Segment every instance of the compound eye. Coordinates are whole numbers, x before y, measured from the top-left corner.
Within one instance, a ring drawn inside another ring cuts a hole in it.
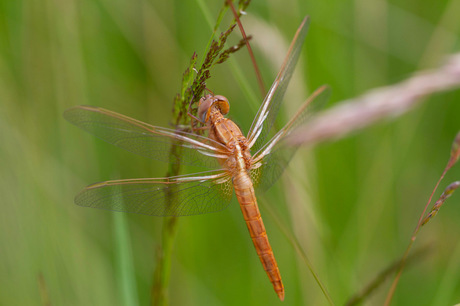
[[[202,123],[206,123],[207,115],[209,110],[213,103],[214,98],[210,95],[208,95],[200,99],[200,102],[198,108],[198,112],[197,114]]]
[[[214,95],[215,102],[218,106],[220,110],[223,115],[226,115],[229,111],[230,106],[227,98],[221,95],[216,95],[215,97]]]

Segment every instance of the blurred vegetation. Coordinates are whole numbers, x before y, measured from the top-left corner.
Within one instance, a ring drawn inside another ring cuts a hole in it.
[[[201,58],[212,30],[206,20],[216,18],[222,3],[218,1],[134,1],[82,0],[76,1],[0,0],[0,188],[3,210],[0,216],[0,305],[7,305],[119,305],[149,304],[157,246],[160,242],[162,219],[81,208],[73,204],[73,196],[87,184],[113,178],[163,177],[167,170],[167,165],[130,154],[96,139],[64,121],[61,113],[68,107],[80,104],[100,106],[159,126],[171,126],[174,95],[180,90],[182,74],[195,50]],[[381,123],[340,141],[327,143],[310,150],[300,150],[283,177],[268,194],[265,202],[276,210],[287,227],[293,231],[336,304],[342,305],[403,253],[423,208],[448,159],[451,143],[460,126],[459,90],[435,95],[422,106],[395,120]],[[296,29],[305,14],[311,16],[310,30],[298,66],[285,99],[283,121],[298,107],[311,91],[323,84],[329,84],[333,90],[331,105],[375,87],[388,85],[403,79],[420,69],[435,66],[448,54],[460,50],[459,1],[287,1],[252,2],[242,20],[248,34],[253,35],[252,43],[267,88],[274,78]],[[170,305],[272,305],[280,303],[256,255],[238,206],[235,200],[225,212],[180,219],[173,253],[170,292]],[[419,235],[415,246],[433,245],[435,251],[405,270],[395,295],[394,305],[446,305],[460,302],[460,197],[458,192]],[[232,107],[230,116],[247,132],[261,99],[248,54],[244,50],[216,69],[207,87],[229,98]],[[326,301],[303,261],[262,206],[262,214],[286,287],[286,305],[324,305]],[[386,281],[365,304],[381,304],[391,283]],[[452,181],[460,179],[460,169],[457,165],[448,174],[438,194]],[[236,30],[229,39],[230,45],[241,40]]]

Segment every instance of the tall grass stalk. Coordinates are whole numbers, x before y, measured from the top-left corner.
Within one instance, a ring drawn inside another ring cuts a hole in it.
[[[395,292],[403,270],[405,266],[409,253],[415,241],[416,237],[422,226],[426,224],[432,217],[431,213],[424,218],[425,214],[437,188],[447,172],[454,166],[459,159],[460,155],[460,131],[455,138],[452,144],[452,148],[450,153],[450,157],[446,166],[434,188],[420,216],[416,227],[413,233],[408,246],[405,251],[400,262],[398,270],[394,280],[386,297],[384,305],[388,306],[390,305]],[[448,186],[434,206],[432,212],[437,213],[440,207],[448,197],[452,194],[454,190],[458,188],[460,184],[460,182],[454,182]]]
[[[188,106],[198,101],[205,87],[205,80],[210,77],[210,70],[215,64],[224,63],[230,54],[239,50],[239,48],[232,50],[230,49],[222,51],[228,36],[233,30],[234,26],[232,23],[225,33],[221,34],[217,42],[213,39],[227,9],[225,2],[217,18],[216,24],[212,27],[213,31],[207,45],[203,59],[199,70],[194,78],[189,78],[195,71],[196,54],[193,54],[190,65],[184,73],[182,84],[181,94],[177,95],[175,99],[174,116],[175,127],[190,125],[189,111],[194,111]],[[162,242],[157,251],[157,261],[152,289],[152,305],[168,305],[168,300],[167,293],[170,279],[171,261],[173,249],[178,222],[177,217],[166,217],[163,222],[162,237]],[[178,176],[182,165],[171,163],[165,177]],[[181,151],[179,146],[171,146],[170,156],[174,156],[173,160],[180,160]],[[209,12],[204,4],[199,0],[200,7],[209,23]],[[166,196],[168,198],[167,202],[174,203],[174,189],[171,189]],[[223,54],[227,54],[225,58],[221,58]]]
[[[135,271],[133,263],[134,262],[131,250],[133,249],[130,241],[128,225],[126,221],[126,215],[123,213],[112,212],[114,227],[114,233],[117,250],[116,254],[117,280],[120,288],[121,300],[123,301],[123,305],[130,306],[139,305],[135,277]]]

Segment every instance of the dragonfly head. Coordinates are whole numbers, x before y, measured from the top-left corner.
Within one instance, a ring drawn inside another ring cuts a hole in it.
[[[200,99],[198,110],[198,118],[205,124],[209,119],[210,113],[213,107],[217,107],[220,112],[225,116],[229,111],[230,106],[228,101],[226,97],[219,95],[213,95],[209,94],[204,97]]]

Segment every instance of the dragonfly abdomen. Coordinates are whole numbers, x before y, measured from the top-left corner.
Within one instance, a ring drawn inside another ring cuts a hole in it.
[[[243,170],[234,176],[233,183],[236,195],[251,237],[256,250],[262,264],[273,286],[275,291],[280,299],[284,301],[284,288],[278,266],[268,239],[267,235],[259,209],[257,203],[252,182],[246,171]]]

